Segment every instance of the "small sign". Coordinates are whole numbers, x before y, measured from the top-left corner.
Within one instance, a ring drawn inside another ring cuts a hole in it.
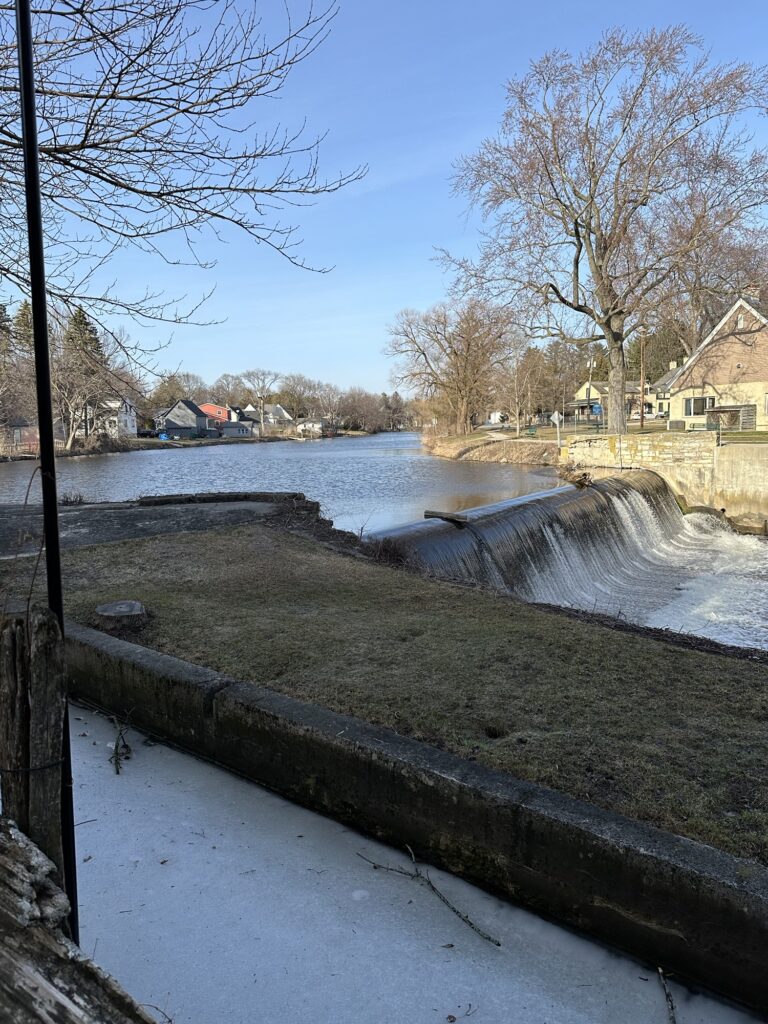
[[[559,411],[555,411],[550,417],[550,421],[557,426],[563,421],[563,418]]]
[[[599,404],[593,404],[591,410],[593,415],[601,416],[603,412],[603,406]]]

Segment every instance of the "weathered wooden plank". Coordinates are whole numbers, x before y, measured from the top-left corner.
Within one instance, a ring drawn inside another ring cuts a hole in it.
[[[26,834],[54,863],[64,879],[61,802],[62,792],[62,752],[65,700],[63,645],[60,628],[54,614],[47,610],[33,610],[28,627],[29,673],[29,758],[31,770],[29,777],[29,828]]]
[[[15,617],[4,620],[0,628],[0,768],[8,770],[0,774],[0,782],[4,813],[15,820],[25,833],[29,826],[29,749],[28,745],[29,729],[29,713],[26,647],[26,636],[23,619]]]
[[[424,515],[425,520],[434,518],[457,524],[463,525],[469,521],[469,517],[466,513],[456,512],[443,512],[431,510],[425,510]]]
[[[151,1019],[114,980],[89,961],[59,930],[69,911],[66,897],[56,884],[54,865],[5,818],[0,818],[0,1020],[5,1024],[105,1024],[151,1024]]]

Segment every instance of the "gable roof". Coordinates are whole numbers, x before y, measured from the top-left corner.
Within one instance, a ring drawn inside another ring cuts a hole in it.
[[[206,414],[193,402],[187,399],[180,399],[167,411],[166,415],[168,415],[176,406],[181,405],[197,416],[205,417]]]
[[[768,310],[756,301],[749,301],[744,298],[738,298],[729,308],[721,319],[710,332],[697,349],[677,371],[672,383],[685,371],[687,373],[700,357],[702,353],[719,338],[721,329],[733,315],[739,307],[753,314],[764,326],[768,326]]]
[[[685,361],[678,366],[668,370],[656,381],[652,384],[652,388],[657,391],[661,391],[665,392],[669,390],[671,385],[687,364]]]

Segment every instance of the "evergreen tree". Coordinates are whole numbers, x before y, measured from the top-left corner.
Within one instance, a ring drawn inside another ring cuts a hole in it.
[[[34,349],[32,311],[31,304],[25,298],[18,308],[14,317],[11,330],[13,345],[16,351],[22,355],[31,355]]]
[[[6,368],[10,360],[12,348],[11,322],[5,304],[0,303],[0,371]]]
[[[74,360],[80,364],[84,370],[98,373],[104,370],[107,364],[107,358],[100,338],[97,329],[85,312],[82,307],[78,306],[71,315],[63,336],[62,345],[65,357]]]

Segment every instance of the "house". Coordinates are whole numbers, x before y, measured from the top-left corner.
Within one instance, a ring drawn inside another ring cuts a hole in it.
[[[603,416],[607,407],[609,387],[607,382],[601,381],[592,381],[584,384],[575,392],[574,399],[566,407],[576,420],[580,420]],[[625,386],[625,409],[628,416],[640,411],[640,398],[641,390],[639,381],[626,381]],[[654,386],[645,385],[645,413],[653,412],[656,397]]]
[[[264,422],[265,426],[286,427],[293,423],[293,417],[279,404],[264,404]],[[260,423],[260,409],[252,404],[245,406],[244,412],[253,417],[256,421]]]
[[[240,429],[245,429],[250,436],[258,436],[259,432],[259,425],[258,418],[254,415],[246,412],[240,407],[228,407],[230,415],[230,425],[235,422]],[[237,436],[246,436],[240,434],[238,430]],[[226,433],[225,436],[231,436]]]
[[[209,427],[221,430],[222,424],[229,422],[231,418],[229,407],[223,404],[209,403],[201,403],[198,408],[207,416],[209,423]]]
[[[114,438],[127,437],[137,437],[137,414],[135,405],[127,398],[116,396],[102,400],[96,415],[95,430],[103,432]]]
[[[39,450],[39,428],[37,422],[19,416],[8,419],[5,423],[0,423],[0,454],[26,453],[35,455]],[[54,417],[54,444],[57,448],[63,446],[66,440],[63,424],[58,417]]]
[[[219,428],[219,434],[223,437],[253,437],[255,433],[258,436],[258,426],[250,421],[231,420],[229,421],[221,422]]]
[[[295,427],[297,435],[307,437],[321,437],[325,435],[329,432],[331,426],[330,421],[320,417],[308,417],[295,420]]]
[[[762,305],[756,295],[737,299],[698,348],[674,373],[669,383],[670,403],[670,421],[684,422],[686,429],[719,425],[727,429],[746,430],[768,430],[768,306]]]
[[[652,389],[655,393],[656,405],[656,413],[664,416],[668,416],[670,412],[671,388],[674,381],[678,375],[679,367],[677,360],[669,363],[669,368],[663,376],[653,383]]]
[[[166,411],[158,414],[155,418],[156,427],[160,431],[172,436],[182,438],[194,438],[218,435],[218,431],[208,427],[208,419],[204,412],[192,401],[185,399],[180,399]]]

